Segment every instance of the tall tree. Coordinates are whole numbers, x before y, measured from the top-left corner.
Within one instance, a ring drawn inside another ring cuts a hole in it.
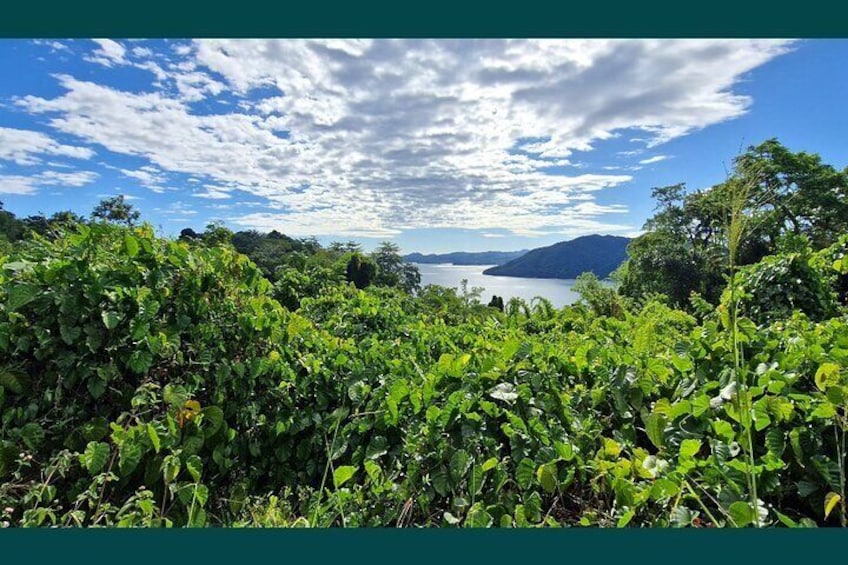
[[[91,215],[92,219],[94,219],[133,226],[140,216],[139,211],[135,210],[131,204],[127,203],[124,195],[117,195],[119,196],[104,199],[96,206]]]

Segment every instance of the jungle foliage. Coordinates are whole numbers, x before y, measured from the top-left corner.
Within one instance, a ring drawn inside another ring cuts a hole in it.
[[[685,284],[704,295],[670,292],[679,283],[656,276],[637,292],[621,294],[590,276],[580,277],[581,302],[559,310],[543,299],[482,304],[480,289],[422,287],[393,258],[365,255],[354,245],[321,246],[279,238],[290,249],[263,267],[250,257],[271,257],[270,234],[239,236],[220,226],[173,240],[156,236],[150,226],[120,221],[59,222],[46,235],[32,230],[0,248],[0,523],[9,526],[618,526],[730,527],[846,525],[846,428],[848,421],[848,327],[841,283],[848,272],[848,236],[829,233],[810,218],[794,237],[769,243],[713,289],[694,276]],[[662,258],[645,236],[637,240],[626,269],[629,277]],[[353,284],[347,266],[373,264],[368,285]],[[717,235],[709,246],[686,248],[705,266],[721,241]],[[379,279],[397,264],[397,278]]]

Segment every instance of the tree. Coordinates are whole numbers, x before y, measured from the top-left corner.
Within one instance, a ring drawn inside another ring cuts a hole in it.
[[[203,242],[209,246],[230,245],[233,237],[233,232],[226,227],[222,221],[213,221],[207,225],[205,230],[200,236]]]
[[[184,228],[180,233],[179,240],[184,241],[192,241],[196,240],[201,236],[191,228]]]
[[[351,254],[346,266],[346,280],[353,283],[359,289],[363,289],[369,286],[373,281],[378,269],[374,261],[358,252],[355,252]]]
[[[109,222],[133,226],[140,216],[140,213],[130,204],[126,202],[124,194],[119,196],[104,199],[96,206],[91,215],[92,219],[96,219]]]
[[[0,201],[0,239],[4,239],[10,242],[14,242],[22,237],[24,232],[24,226],[22,222],[16,218],[14,214],[5,210],[4,210],[2,201]]]
[[[378,268],[374,283],[377,285],[401,288],[408,293],[412,293],[420,289],[420,273],[415,266],[404,261],[400,254],[400,249],[397,245],[390,242],[383,242],[371,255]]]

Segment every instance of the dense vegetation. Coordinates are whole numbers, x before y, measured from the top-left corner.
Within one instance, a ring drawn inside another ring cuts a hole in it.
[[[390,244],[368,255],[350,243],[327,247],[277,234],[233,233],[216,224],[199,234],[186,230],[177,241],[158,237],[117,202],[107,203],[90,222],[63,216],[28,223],[0,211],[0,394],[0,520],[4,525],[237,526],[651,526],[846,525],[846,426],[848,422],[848,334],[844,290],[848,237],[832,207],[797,208],[807,216],[778,218],[797,201],[767,209],[750,206],[754,185],[740,168],[728,182],[696,196],[669,191],[646,235],[632,242],[620,293],[587,274],[578,280],[583,302],[557,311],[544,299],[486,307],[475,291],[424,287]],[[681,255],[663,256],[677,229],[707,229],[675,215],[696,214],[690,203],[718,200],[725,191],[728,200],[715,206],[714,234],[685,241],[694,273],[681,273],[662,261],[681,260]],[[824,187],[804,190],[839,193],[828,173]]]
[[[574,279],[584,272],[589,272],[600,278],[606,278],[621,265],[627,255],[626,249],[631,240],[625,237],[592,235],[579,237],[572,240],[557,243],[550,246],[534,249],[504,264],[489,268],[483,272],[488,275],[542,278]]]

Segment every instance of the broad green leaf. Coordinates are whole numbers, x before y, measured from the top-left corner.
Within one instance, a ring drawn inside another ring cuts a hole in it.
[[[819,404],[816,408],[810,415],[815,418],[826,419],[830,419],[837,415],[837,411],[835,405],[828,401],[824,401]]]
[[[45,433],[42,427],[38,423],[30,422],[23,426],[20,431],[21,438],[27,447],[35,451],[40,446],[44,439]]]
[[[534,523],[537,523],[542,520],[541,509],[542,502],[541,497],[537,491],[533,491],[530,495],[526,496],[524,502],[524,509],[527,520]]]
[[[127,254],[130,258],[134,258],[138,254],[139,250],[139,244],[137,240],[131,235],[127,234],[124,239],[125,249],[126,247]]]
[[[470,509],[465,522],[465,527],[482,528],[490,528],[494,522],[493,516],[486,511],[482,504],[477,503]]]
[[[388,441],[386,437],[382,436],[375,436],[370,441],[366,449],[366,459],[377,459],[388,452]]]
[[[199,482],[202,474],[202,462],[199,456],[195,455],[190,455],[186,460],[186,468],[192,477],[195,482]]]
[[[121,319],[117,312],[111,311],[103,311],[101,314],[102,320],[105,326],[109,330],[111,330],[118,326]]]
[[[209,494],[208,486],[201,484],[197,484],[195,490],[194,495],[196,500],[201,506],[205,506],[207,502]]]
[[[538,482],[546,492],[551,493],[556,489],[557,485],[556,466],[553,464],[550,463],[539,466],[536,472]]]
[[[10,393],[18,395],[23,394],[28,387],[30,381],[28,375],[18,370],[14,370],[8,367],[0,366],[0,385]]]
[[[628,509],[617,521],[617,528],[623,528],[627,526],[635,515],[635,509]]]
[[[222,428],[224,421],[224,414],[222,409],[217,406],[208,406],[202,409],[204,434],[207,439],[213,436]]]
[[[152,423],[148,423],[146,427],[147,429],[147,433],[155,452],[159,453],[161,446],[161,442],[158,434]]]
[[[827,362],[820,365],[815,375],[815,384],[823,393],[830,386],[839,384],[839,380],[840,366],[836,364]]]
[[[447,496],[451,491],[447,470],[439,469],[432,474],[432,481],[433,487],[440,496]]]
[[[352,466],[341,466],[336,468],[333,474],[334,486],[337,488],[341,487],[343,484],[353,477],[356,471],[356,467]]]
[[[650,441],[658,448],[662,448],[664,445],[664,432],[667,422],[667,418],[661,414],[653,413],[645,416],[646,433]]]
[[[829,515],[833,510],[841,501],[841,496],[834,492],[829,492],[825,497],[824,503],[824,507],[825,519],[829,518]]]
[[[449,469],[451,480],[456,484],[460,482],[471,465],[471,460],[466,451],[462,450],[457,450],[452,456],[449,463]]]
[[[756,516],[755,512],[750,503],[742,501],[735,502],[729,507],[728,512],[736,527],[742,527],[754,523]]]
[[[496,467],[497,467],[499,461],[496,457],[492,457],[483,463],[481,467],[482,471],[486,472]]]
[[[514,402],[518,397],[514,384],[505,382],[497,385],[489,391],[489,396],[497,400],[501,400],[508,403]]]
[[[142,452],[141,447],[129,439],[128,439],[121,444],[119,452],[119,468],[122,475],[129,475],[137,466],[142,456]]]
[[[516,481],[521,488],[526,489],[532,485],[534,478],[536,466],[532,460],[528,458],[523,458],[518,465],[515,474]]]
[[[8,291],[5,307],[8,312],[13,312],[28,304],[37,298],[42,289],[38,286],[33,284],[18,284],[11,287]]]
[[[81,454],[80,459],[83,465],[91,475],[96,475],[104,468],[110,454],[110,450],[109,445],[103,442],[96,442],[92,441],[87,444],[85,451]]]
[[[82,437],[86,439],[86,441],[98,441],[104,438],[109,432],[109,426],[106,422],[106,418],[97,417],[91,420],[82,425]]]
[[[701,440],[690,439],[686,439],[681,442],[679,453],[681,457],[688,458],[694,457],[700,451],[702,444]]]

